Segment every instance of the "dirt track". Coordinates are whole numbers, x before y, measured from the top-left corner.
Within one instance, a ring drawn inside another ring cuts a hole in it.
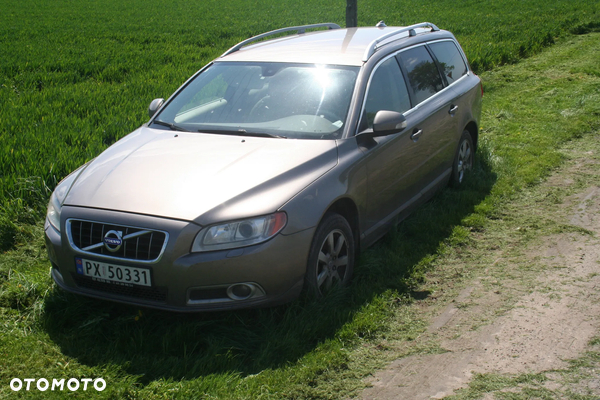
[[[552,176],[536,190],[540,199],[558,193],[564,194],[556,203],[541,201],[525,211],[540,219],[553,220],[566,229],[536,238],[520,249],[498,249],[493,257],[495,261],[481,273],[471,279],[457,297],[439,311],[435,312],[428,329],[421,339],[438,341],[440,350],[439,354],[416,355],[396,360],[369,380],[372,386],[363,392],[362,399],[439,399],[452,394],[458,389],[467,386],[475,373],[519,374],[558,370],[569,367],[566,360],[578,358],[588,349],[590,340],[600,332],[600,186],[600,135],[594,135],[589,149],[572,148],[566,151],[571,160],[563,169]],[[582,388],[600,397],[600,378],[574,384],[568,389],[576,393]],[[564,383],[549,379],[543,384],[550,390]],[[422,307],[439,310],[439,305],[425,301]],[[505,273],[503,279],[496,279],[499,270]],[[485,399],[493,399],[492,395],[486,395]]]

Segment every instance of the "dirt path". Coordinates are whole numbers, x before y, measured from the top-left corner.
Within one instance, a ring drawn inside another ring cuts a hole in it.
[[[560,229],[530,241],[520,249],[499,249],[494,255],[495,261],[474,277],[446,307],[434,313],[428,329],[419,340],[435,340],[439,344],[440,354],[416,355],[396,360],[369,380],[372,386],[363,392],[362,399],[441,399],[468,385],[476,373],[518,374],[560,370],[569,367],[567,360],[578,358],[589,348],[589,342],[600,333],[600,146],[599,135],[594,135],[589,149],[573,148],[565,150],[572,161],[535,190],[540,202],[530,201],[523,205],[524,212],[545,221],[553,221]],[[600,396],[600,378],[572,384],[569,390]],[[543,386],[551,390],[565,383],[552,379],[552,372]],[[550,195],[558,195],[559,200],[547,201]],[[426,303],[424,309],[429,308],[440,307]],[[494,395],[486,394],[484,399],[492,399]]]

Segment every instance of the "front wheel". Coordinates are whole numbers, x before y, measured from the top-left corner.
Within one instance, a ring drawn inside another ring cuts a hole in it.
[[[321,297],[336,285],[345,286],[350,282],[352,276],[355,257],[355,244],[350,225],[345,218],[338,214],[328,214],[318,227],[312,242],[309,254],[305,282],[309,293],[317,297]]]
[[[463,183],[465,175],[473,166],[474,148],[471,135],[466,129],[462,134],[455,157],[452,170],[452,174],[450,182],[451,186],[456,187],[460,186]]]

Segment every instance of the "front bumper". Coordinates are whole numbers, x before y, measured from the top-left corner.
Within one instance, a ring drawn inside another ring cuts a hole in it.
[[[243,248],[201,253],[190,253],[191,243],[201,227],[193,223],[140,215],[110,211],[65,206],[62,210],[61,233],[46,223],[45,235],[48,254],[53,267],[51,276],[59,286],[68,291],[92,297],[146,307],[177,311],[219,310],[268,306],[284,303],[297,297],[302,289],[308,254],[314,230],[310,229],[290,235],[279,234],[267,242]],[[65,221],[70,218],[131,226],[168,232],[168,243],[160,259],[153,263],[144,263],[134,260],[107,260],[104,255],[91,256],[75,249],[67,238]],[[147,268],[152,276],[152,287],[117,284],[77,274],[76,257],[123,266]],[[232,294],[232,288],[250,288],[248,296]]]

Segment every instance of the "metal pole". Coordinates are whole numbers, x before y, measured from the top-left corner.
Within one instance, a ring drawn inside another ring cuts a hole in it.
[[[357,27],[357,0],[347,0],[346,13],[346,27],[348,28],[353,27]]]

